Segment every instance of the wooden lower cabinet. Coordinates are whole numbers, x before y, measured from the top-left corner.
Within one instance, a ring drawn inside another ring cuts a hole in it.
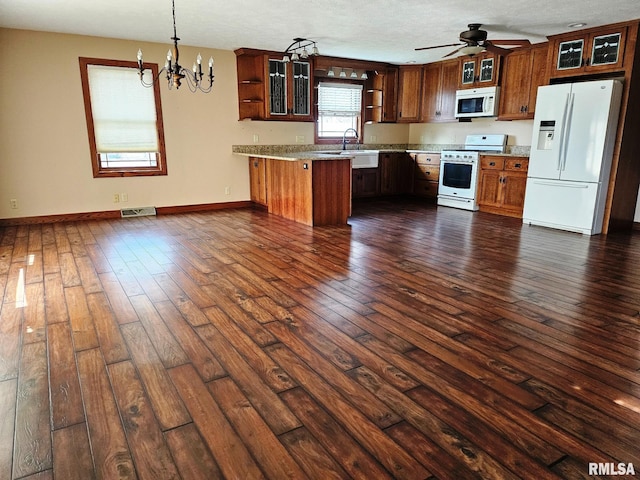
[[[249,159],[250,187],[250,198],[252,202],[263,206],[267,206],[267,194],[266,171],[266,162],[265,158],[251,157]]]
[[[380,194],[379,175],[379,168],[360,168],[352,170],[352,198],[371,197],[376,196]]]
[[[439,180],[441,155],[438,153],[412,153],[411,156],[414,161],[414,180],[413,191],[415,195],[433,200],[437,199]]]
[[[524,157],[494,156],[482,155],[480,159],[480,170],[478,194],[478,203],[480,211],[514,217],[522,218],[529,159]]]
[[[409,154],[405,152],[380,152],[379,157],[380,181],[380,195],[398,195],[411,193],[413,184],[413,160]]]

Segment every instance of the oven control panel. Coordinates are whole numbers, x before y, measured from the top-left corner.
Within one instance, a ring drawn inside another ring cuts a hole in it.
[[[443,151],[441,155],[441,161],[448,161],[463,162],[474,163],[478,161],[479,157],[479,152],[475,151]]]

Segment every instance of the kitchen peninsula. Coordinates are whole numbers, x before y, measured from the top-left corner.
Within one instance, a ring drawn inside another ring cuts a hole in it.
[[[265,206],[270,213],[311,226],[332,225],[345,225],[351,211],[351,156],[334,153],[300,152],[255,153],[234,151],[238,155],[249,157],[251,189],[251,200],[255,203]]]

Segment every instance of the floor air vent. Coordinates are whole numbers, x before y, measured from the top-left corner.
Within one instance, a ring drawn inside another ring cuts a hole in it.
[[[121,217],[124,218],[136,217],[147,216],[156,216],[156,211],[155,207],[140,207],[142,208],[137,208],[121,209]]]

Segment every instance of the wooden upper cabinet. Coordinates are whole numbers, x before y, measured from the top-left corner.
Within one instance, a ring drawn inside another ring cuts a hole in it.
[[[389,67],[387,68],[368,72],[369,77],[365,83],[364,92],[365,118],[365,122],[370,123],[396,122],[397,114],[397,99],[398,67]]]
[[[457,60],[449,60],[425,65],[423,70],[422,95],[422,121],[427,122],[440,122],[455,121],[455,94],[457,87],[459,65]]]
[[[397,121],[400,123],[417,123],[421,121],[422,81],[422,66],[401,66],[399,69],[398,104],[398,116]]]
[[[281,57],[265,56],[265,72],[267,92],[267,98],[266,119],[305,121],[313,121],[311,97],[313,81],[312,72],[312,66],[310,61],[297,61],[283,62]]]
[[[313,121],[313,87],[313,67],[311,61],[301,61],[283,62],[281,56],[271,56],[262,51],[249,49],[240,49],[236,51],[238,85],[239,119]]]
[[[479,55],[460,57],[459,62],[458,88],[462,89],[494,86],[498,84],[500,68],[500,61],[501,57],[488,53],[484,53]]]
[[[239,119],[265,119],[265,103],[266,93],[264,71],[264,60],[262,55],[257,55],[243,54],[236,51],[238,87],[239,113]]]
[[[558,35],[549,37],[550,41],[550,52],[552,52],[550,77],[552,78],[617,71],[625,67],[625,51],[627,36],[627,25],[611,25],[605,27]]]
[[[397,107],[398,85],[398,80],[399,74],[398,67],[387,67],[385,71],[383,82],[382,117],[382,122],[386,122],[395,123],[397,120]]]
[[[500,91],[499,120],[507,120],[530,119],[534,117],[538,86],[544,84],[546,75],[548,44],[544,43],[530,47],[516,49],[504,58],[502,76],[502,86]]]

